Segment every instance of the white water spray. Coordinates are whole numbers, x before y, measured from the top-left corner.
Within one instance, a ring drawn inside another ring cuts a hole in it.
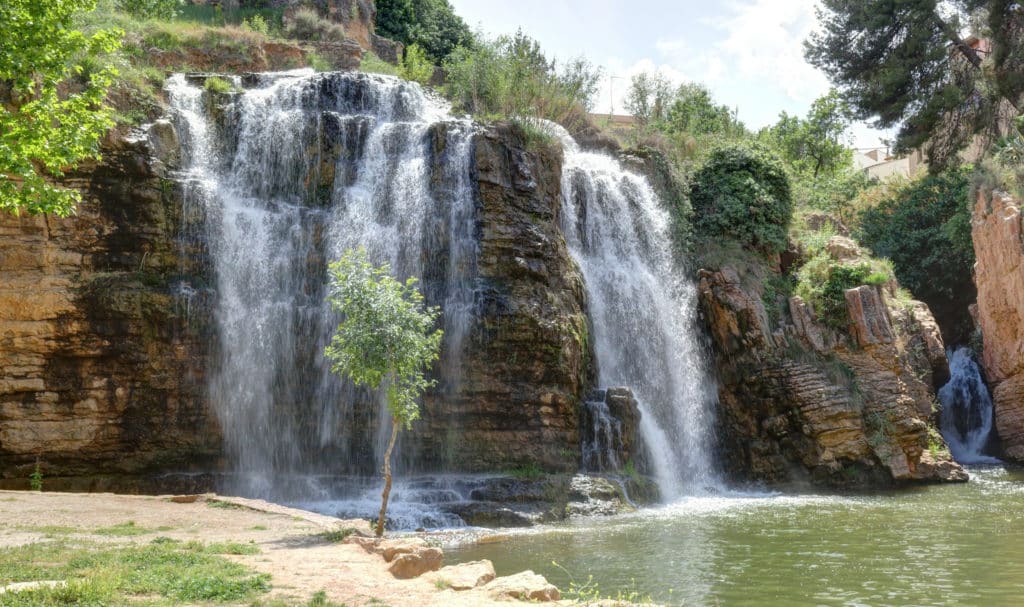
[[[962,464],[987,464],[1002,463],[997,459],[982,453],[991,432],[993,420],[993,404],[989,393],[984,383],[978,366],[970,349],[961,347],[949,354],[951,379],[938,393],[942,408],[940,424],[942,434],[955,460]]]
[[[646,179],[624,169],[616,159],[602,154],[583,152],[563,128],[549,123],[544,126],[561,139],[565,153],[562,181],[563,195],[563,229],[571,253],[583,272],[592,320],[600,386],[626,386],[633,390],[642,413],[641,430],[664,498],[671,499],[718,489],[719,483],[712,459],[713,409],[716,391],[697,337],[696,324],[697,305],[695,285],[683,278],[673,262],[670,217]]]

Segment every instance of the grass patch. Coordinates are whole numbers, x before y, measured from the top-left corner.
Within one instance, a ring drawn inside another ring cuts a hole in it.
[[[69,583],[68,588],[0,596],[0,605],[104,605],[133,603],[135,597],[161,597],[157,604],[175,604],[197,602],[236,602],[251,599],[269,590],[269,576],[256,573],[244,566],[211,552],[220,548],[195,542],[183,543],[163,540],[144,545],[116,548],[107,548],[92,544],[73,544],[65,542],[47,542],[0,550],[0,584],[47,579],[66,579]]]
[[[205,502],[209,507],[213,508],[235,510],[240,510],[245,508],[244,506],[237,504],[220,500],[213,499],[209,499]]]
[[[92,534],[103,536],[118,536],[129,537],[143,535],[151,533],[157,530],[138,526],[133,520],[108,527],[100,528],[91,531]]]
[[[398,67],[386,62],[374,53],[369,51],[364,54],[359,67],[359,71],[396,76],[398,76]]]
[[[215,76],[211,76],[204,81],[204,90],[214,93],[221,94],[227,94],[234,91],[234,86],[228,81],[222,78]]]
[[[269,529],[267,526],[261,525],[256,525],[250,528],[252,530],[261,531],[265,531]]]
[[[530,462],[508,470],[506,473],[520,479],[538,479],[544,476],[545,472],[534,462]]]

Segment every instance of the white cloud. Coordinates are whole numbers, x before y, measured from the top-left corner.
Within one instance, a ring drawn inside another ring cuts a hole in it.
[[[661,39],[655,42],[660,62],[645,58],[628,67],[617,61],[611,61],[612,74],[616,76],[631,76],[639,71],[655,69],[675,81],[699,81],[715,91],[726,89],[741,89],[746,98],[719,99],[730,105],[749,106],[759,100],[751,91],[777,91],[795,106],[804,107],[829,89],[826,76],[806,62],[803,56],[803,42],[817,26],[814,9],[818,0],[741,0],[723,6],[724,15],[701,20],[701,25],[715,36],[712,43],[696,47],[685,39]],[[621,103],[628,80],[621,85],[617,78],[613,84],[616,112],[623,111]],[[608,111],[607,76],[601,86],[605,94],[598,106]]]
[[[818,27],[815,12],[816,0],[753,0],[753,2],[734,3],[729,6],[731,16],[716,25],[726,36],[716,44],[716,48],[740,76],[774,83],[783,90],[788,97],[799,102],[809,102],[828,90],[829,84],[825,75],[805,61],[803,41]]]

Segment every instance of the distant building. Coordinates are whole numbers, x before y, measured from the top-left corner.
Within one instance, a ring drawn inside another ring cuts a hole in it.
[[[916,150],[906,156],[896,157],[889,155],[886,148],[855,149],[853,161],[856,168],[863,171],[869,177],[884,180],[895,175],[909,178],[915,175],[920,171],[927,170],[926,160],[920,150]]]

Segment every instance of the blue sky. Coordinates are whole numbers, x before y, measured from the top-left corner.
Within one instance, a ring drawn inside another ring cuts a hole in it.
[[[803,59],[803,40],[816,28],[815,0],[709,0],[704,2],[661,0],[449,0],[459,15],[473,28],[480,27],[489,34],[513,33],[519,28],[539,41],[549,56],[564,59],[582,55],[605,71],[595,111],[607,112],[612,99],[616,113],[625,113],[621,100],[632,75],[639,72],[656,70],[675,82],[698,81],[708,86],[720,102],[737,109],[741,120],[754,130],[774,122],[781,111],[804,116],[812,101],[830,88],[827,77]],[[856,125],[852,132],[858,147],[877,146],[880,134],[862,125]]]

